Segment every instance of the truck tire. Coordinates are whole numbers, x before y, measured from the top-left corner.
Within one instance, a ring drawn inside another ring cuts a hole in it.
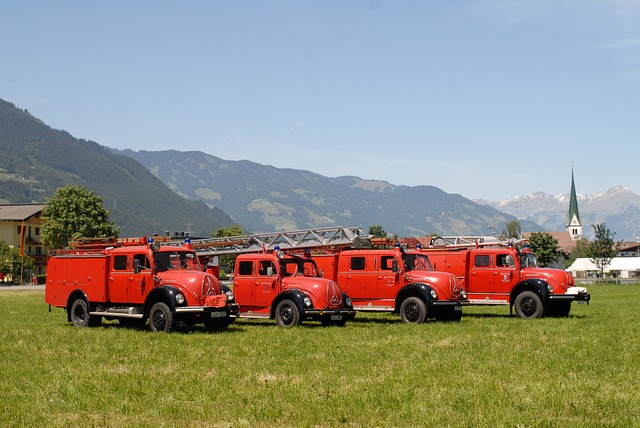
[[[163,332],[168,333],[172,331],[175,324],[174,318],[173,314],[170,309],[166,304],[162,302],[158,302],[152,306],[149,315],[149,327],[152,332]]]
[[[514,304],[516,313],[518,317],[525,319],[539,318],[543,316],[544,310],[541,298],[534,291],[524,291],[517,295]]]
[[[77,327],[86,327],[88,326],[93,327],[99,325],[103,319],[99,316],[93,316],[89,314],[88,304],[83,298],[78,298],[72,303],[70,311],[70,319],[73,325]]]
[[[290,300],[286,299],[278,304],[276,308],[275,315],[275,319],[279,326],[285,328],[289,328],[300,324],[300,313],[298,308],[294,302]]]
[[[402,302],[400,310],[400,314],[401,318],[404,323],[423,323],[427,316],[427,311],[426,304],[420,298],[416,297],[409,297]]]

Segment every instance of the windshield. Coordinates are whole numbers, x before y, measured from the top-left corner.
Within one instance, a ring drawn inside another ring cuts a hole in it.
[[[525,253],[521,255],[521,268],[533,267],[537,269],[538,265],[535,255],[532,253]]]
[[[309,259],[285,259],[280,262],[281,269],[283,276],[297,276],[318,277],[320,276],[314,261]]]
[[[433,269],[427,256],[419,254],[403,254],[403,258],[404,270],[407,271],[418,270],[429,271],[433,270]]]
[[[200,270],[200,266],[196,254],[191,251],[173,251],[169,252],[159,252],[153,253],[157,271],[177,270],[184,269],[191,269]]]

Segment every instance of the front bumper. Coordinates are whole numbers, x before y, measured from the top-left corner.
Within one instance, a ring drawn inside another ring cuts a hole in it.
[[[356,310],[351,308],[331,309],[312,309],[304,309],[302,316],[306,319],[320,319],[343,320],[350,320],[354,319],[357,312]]]
[[[584,287],[570,287],[565,294],[551,294],[548,296],[548,300],[553,301],[566,301],[570,302],[575,301],[583,303],[583,302],[587,302],[587,305],[590,301],[590,295]]]
[[[226,317],[233,318],[238,317],[239,305],[235,303],[231,303],[221,307],[207,306],[184,306],[175,308],[175,314],[200,314],[201,317],[222,318]]]
[[[470,301],[468,300],[442,300],[444,301],[436,300],[432,300],[430,301],[431,305],[440,307],[443,306],[452,306],[456,307],[456,311],[458,307],[461,308],[464,306],[470,305]]]

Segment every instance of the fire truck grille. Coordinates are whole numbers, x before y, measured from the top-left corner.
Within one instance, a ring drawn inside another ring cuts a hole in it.
[[[341,307],[343,304],[341,290],[336,282],[330,281],[327,288],[327,301],[328,307],[334,308]]]
[[[205,276],[203,280],[202,287],[202,296],[207,296],[216,294],[215,285],[213,281],[210,276]]]

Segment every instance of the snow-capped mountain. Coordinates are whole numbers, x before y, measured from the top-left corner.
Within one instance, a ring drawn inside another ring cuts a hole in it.
[[[617,185],[603,193],[593,194],[577,194],[579,211],[585,237],[589,239],[593,238],[593,229],[591,225],[603,223],[615,234],[615,240],[628,240],[635,241],[640,235],[640,196],[621,185]],[[478,200],[474,202],[488,205],[508,214],[512,215],[523,221],[529,221],[539,224],[547,231],[565,231],[570,194],[549,195],[543,192],[535,192],[525,196],[516,196],[497,202]]]

